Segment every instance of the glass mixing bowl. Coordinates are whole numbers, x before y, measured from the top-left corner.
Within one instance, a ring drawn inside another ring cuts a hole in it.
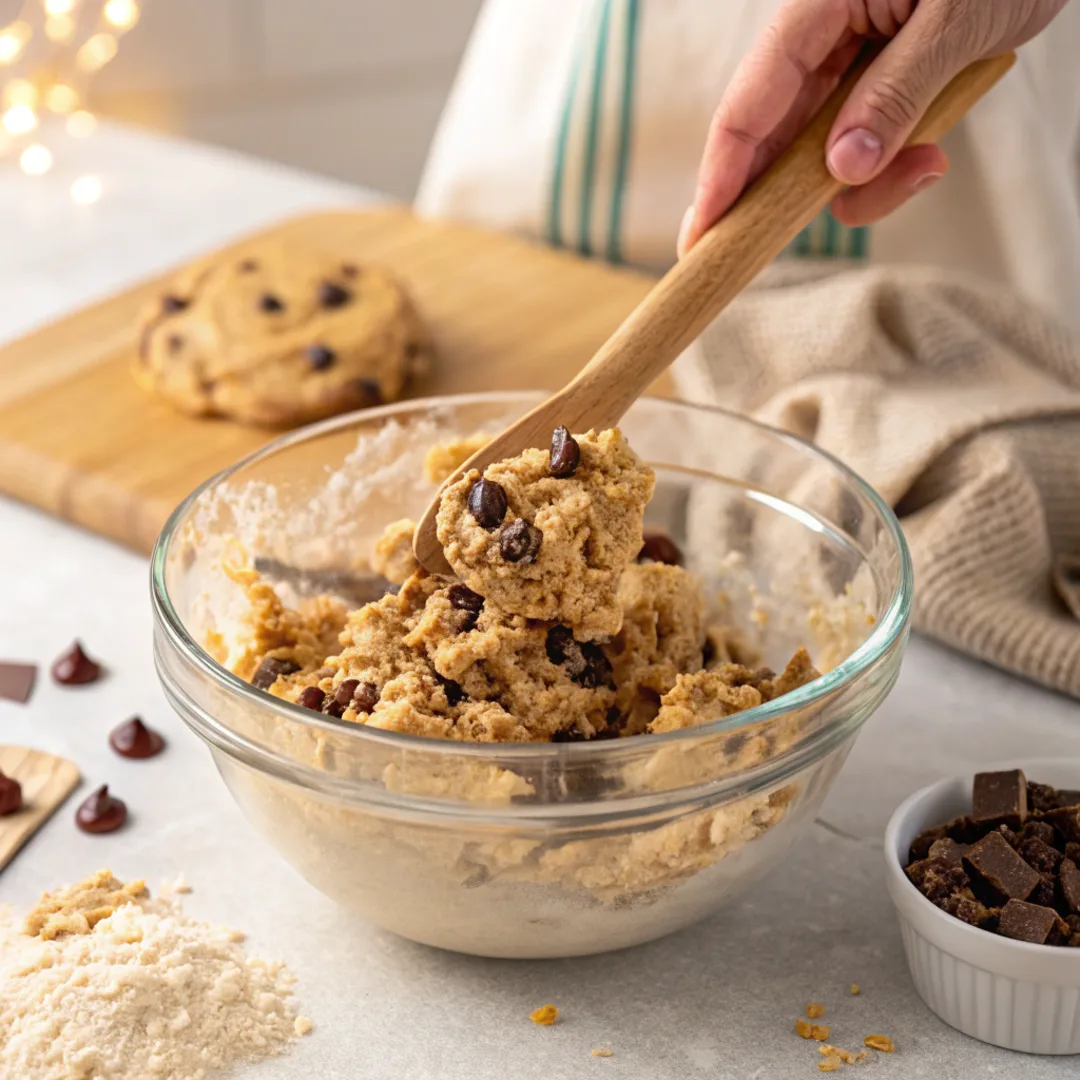
[[[713,612],[741,630],[729,649],[780,670],[798,645],[806,644],[823,676],[792,693],[735,716],[670,733],[585,743],[492,745],[425,739],[351,724],[296,707],[251,687],[219,663],[244,613],[244,594],[222,565],[251,558],[287,599],[324,591],[361,604],[373,591],[362,557],[387,523],[420,513],[435,490],[421,467],[430,444],[483,431],[494,433],[537,403],[541,395],[503,393],[409,402],[339,418],[285,436],[202,486],[175,510],[158,540],[152,563],[156,663],[166,694],[184,721],[208,744],[221,775],[248,818],[312,885],[375,924],[419,942],[491,957],[556,957],[597,953],[658,938],[707,916],[775,864],[812,821],[862,724],[886,696],[898,674],[913,593],[910,558],[896,519],[875,492],[836,460],[793,437],[720,410],[654,399],[637,401],[622,424],[630,443],[657,472],[657,490],[645,523],[674,537],[703,583]]]

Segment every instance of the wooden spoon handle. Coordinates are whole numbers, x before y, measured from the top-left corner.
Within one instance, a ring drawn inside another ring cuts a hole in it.
[[[706,327],[844,188],[826,168],[826,142],[836,116],[870,61],[866,57],[853,68],[789,149],[745,191],[734,205],[659,282],[559,396],[561,400],[560,421],[575,431],[615,425],[632,403]],[[953,79],[936,98],[911,135],[908,145],[936,141],[958,122],[1016,61],[1014,53],[973,63]]]

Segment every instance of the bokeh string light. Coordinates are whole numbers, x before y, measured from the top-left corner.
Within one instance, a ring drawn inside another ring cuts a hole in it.
[[[37,142],[28,143],[28,137],[38,129],[43,111],[62,117],[68,136],[81,139],[91,137],[98,123],[86,105],[89,84],[94,75],[115,58],[122,38],[138,23],[142,12],[139,0],[25,0],[17,19],[0,27],[0,157],[15,155],[24,174],[40,177],[52,168],[55,155],[39,134]],[[103,191],[100,178],[86,175],[71,183],[71,198],[84,206],[99,200]]]

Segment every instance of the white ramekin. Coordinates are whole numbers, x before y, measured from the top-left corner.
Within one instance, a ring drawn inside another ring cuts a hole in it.
[[[912,840],[925,829],[970,812],[972,775],[943,780],[914,794],[896,810],[885,832],[886,885],[897,910],[910,971],[920,997],[943,1021],[971,1037],[1008,1049],[1037,1054],[1080,1054],[1080,949],[1030,944],[998,936],[963,923],[930,903],[907,879],[903,870]],[[1080,788],[1080,761],[1043,759],[1005,764],[999,768],[1021,768],[1029,779],[1065,788]]]

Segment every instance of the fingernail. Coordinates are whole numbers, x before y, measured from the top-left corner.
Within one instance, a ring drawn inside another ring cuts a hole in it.
[[[693,223],[694,213],[694,206],[689,206],[683,215],[678,233],[676,248],[677,255],[680,259],[685,255],[688,236]]]
[[[833,146],[828,155],[827,162],[829,169],[836,178],[848,185],[857,185],[867,182],[872,176],[882,157],[883,145],[880,139],[867,129],[853,129],[842,135]]]
[[[913,183],[912,188],[913,193],[918,193],[930,187],[943,177],[944,174],[940,172],[932,172],[924,175]]]

